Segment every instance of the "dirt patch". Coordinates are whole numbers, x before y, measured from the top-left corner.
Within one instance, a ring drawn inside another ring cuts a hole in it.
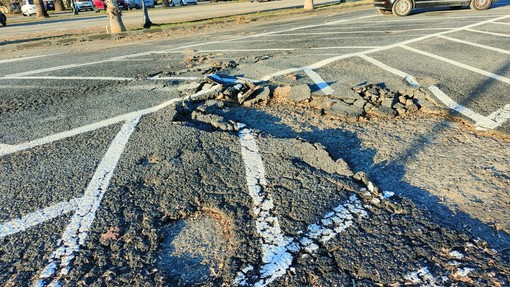
[[[223,269],[225,265],[225,261],[229,259],[232,251],[231,224],[220,212],[207,211],[205,212],[196,213],[189,217],[166,225],[162,229],[164,240],[158,255],[158,265],[167,280],[168,284],[182,286],[204,284],[208,282],[212,282],[223,273]]]

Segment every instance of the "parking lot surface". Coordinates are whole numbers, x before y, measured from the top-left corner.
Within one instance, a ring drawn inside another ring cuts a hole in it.
[[[509,185],[510,51],[508,2],[500,2],[488,11],[417,10],[408,18],[381,16],[374,9],[340,13],[318,12],[314,17],[246,24],[197,36],[168,39],[162,37],[129,45],[99,42],[11,51],[12,58],[0,59],[0,166],[3,174],[0,180],[0,283],[7,286],[177,286],[375,286],[380,285],[453,286],[505,286],[509,284]],[[404,112],[375,113],[367,107],[373,90],[384,90],[411,99]],[[240,83],[268,88],[269,96],[252,105],[240,105],[230,93]],[[349,95],[364,107],[354,116],[343,108]],[[411,114],[412,103],[420,107]]]

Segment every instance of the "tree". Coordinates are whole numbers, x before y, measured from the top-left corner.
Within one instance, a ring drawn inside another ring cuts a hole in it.
[[[307,10],[312,10],[314,9],[314,5],[313,0],[305,0],[304,5],[304,9]]]
[[[61,0],[54,0],[55,8],[55,10],[56,12],[60,11],[64,11],[65,9],[64,2]]]
[[[148,29],[153,25],[153,24],[150,19],[148,13],[147,7],[145,1],[146,0],[141,0],[142,4],[142,7],[144,15],[144,23],[143,28]]]
[[[122,15],[121,11],[118,6],[117,1],[113,0],[107,0],[107,11],[110,22],[110,32],[113,33],[118,33],[126,31],[126,29],[123,23],[122,19]]]
[[[36,0],[34,2],[36,9],[36,18],[49,18],[49,16],[45,8],[45,6],[43,0]]]

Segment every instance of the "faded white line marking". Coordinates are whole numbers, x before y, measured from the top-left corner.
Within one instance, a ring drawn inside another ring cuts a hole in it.
[[[485,49],[506,54],[510,54],[510,50],[506,50],[490,46],[480,44],[466,41],[450,37],[442,35],[438,35],[438,37],[451,41],[473,46]]]
[[[69,201],[64,202],[60,202],[54,205],[25,215],[20,218],[14,219],[4,223],[0,224],[0,239],[26,230],[31,227],[41,224],[55,218],[68,213],[71,211],[75,210],[81,198],[76,198]]]
[[[62,53],[54,53],[52,54],[42,55],[19,58],[9,59],[4,60],[0,60],[0,64],[15,62],[27,60],[44,57],[49,57],[61,54]]]
[[[362,205],[362,202],[358,199],[356,195],[352,195],[349,199],[347,203],[335,207],[332,212],[327,213],[320,222],[321,223],[311,224],[308,228],[306,234],[299,242],[306,252],[310,253],[314,253],[319,247],[317,243],[325,243],[327,242],[346,230],[354,224],[354,216],[361,218],[367,218],[368,214]]]
[[[96,170],[83,196],[80,201],[76,211],[64,232],[58,248],[52,254],[46,267],[41,272],[37,286],[45,286],[47,281],[51,281],[51,285],[55,286],[59,285],[60,277],[69,273],[71,263],[75,256],[75,254],[85,242],[87,238],[89,230],[95,218],[96,212],[108,187],[114,171],[128,141],[131,135],[139,121],[140,117],[135,117],[126,122],[114,139]]]
[[[510,18],[509,14],[501,17],[480,22],[464,26],[450,30],[426,35],[397,43],[372,49],[365,51],[358,52],[341,55],[322,60],[313,64],[299,68],[292,68],[275,72],[263,77],[261,80],[267,81],[274,77],[283,75],[295,72],[300,71],[306,68],[311,69],[317,69],[334,62],[340,60],[353,57],[358,56],[374,53],[417,42],[434,37],[445,34],[461,31],[470,28],[505,19]],[[400,22],[402,20],[397,20]]]
[[[479,69],[450,59],[440,56],[423,51],[408,46],[402,45],[401,46],[401,47],[410,51],[430,57],[441,61],[470,71],[486,76],[491,78],[505,83],[510,84],[510,79],[496,74]]]
[[[5,149],[11,148],[14,146],[5,144],[0,144],[0,150]]]
[[[8,146],[4,149],[0,150],[0,157],[10,154],[53,142],[77,135],[95,130],[118,123],[123,122],[132,118],[138,117],[155,112],[170,105],[182,100],[182,98],[177,98],[165,102],[156,106],[133,112],[128,113],[108,119],[97,122],[70,130],[54,134],[31,141],[15,145]],[[220,86],[215,86],[208,90],[203,91],[191,96],[196,96],[219,89]]]
[[[331,46],[329,47],[313,47],[309,49],[314,50],[319,50],[336,49],[368,49],[381,48],[381,46]]]
[[[420,85],[414,78],[414,77],[404,72],[389,66],[375,59],[365,55],[360,55],[361,58],[379,67],[396,75],[400,77],[410,86],[416,88],[420,87]]]
[[[490,32],[486,31],[482,31],[473,29],[464,29],[467,31],[478,33],[491,35],[501,37],[510,37],[510,35],[506,34]]]
[[[287,249],[287,245],[291,243],[292,239],[285,236],[280,227],[279,222],[277,217],[273,215],[274,203],[271,195],[264,190],[267,184],[263,162],[256,142],[252,131],[247,128],[242,128],[245,125],[239,125],[242,129],[239,132],[239,138],[241,146],[242,157],[245,165],[246,177],[249,193],[253,201],[253,211],[256,217],[256,227],[262,246],[262,260],[263,264],[260,270],[260,280],[253,286],[265,286],[284,274],[288,268],[292,263],[293,258],[291,254]]]
[[[362,30],[358,31],[337,31],[323,32],[319,32],[297,33],[278,34],[266,35],[271,37],[280,36],[299,36],[320,35],[324,35],[347,34],[354,34],[358,35],[363,34],[394,34],[395,31],[373,31]],[[418,28],[416,29],[415,29],[398,30],[398,33],[401,33],[417,31],[434,31],[438,30],[442,31],[447,30],[454,29],[456,28]]]
[[[204,53],[223,52],[248,52],[267,51],[291,51],[298,50],[295,48],[263,48],[259,49],[215,49],[199,50],[195,52],[198,53]]]
[[[306,233],[302,238],[289,241],[284,247],[284,252],[291,254],[298,253],[302,248],[307,253],[312,254],[319,249],[319,244],[323,244],[334,238],[339,234],[346,231],[349,227],[353,226],[355,217],[360,219],[368,217],[368,213],[364,208],[361,201],[353,194],[346,203],[339,205],[329,212],[317,223],[309,225]],[[248,286],[247,277],[251,277],[250,274],[253,270],[253,266],[250,265],[237,273],[233,283],[234,286]],[[265,286],[269,283],[259,279],[253,286]],[[288,266],[281,266],[286,268],[278,273],[278,278],[285,274],[290,267],[290,263]]]
[[[96,61],[98,62],[94,62],[79,64],[71,64],[54,67],[47,68],[29,71],[20,73],[12,74],[4,76],[4,77],[8,78],[17,77],[21,77],[40,73],[56,71],[64,69],[74,68],[82,66],[92,65],[95,64],[102,63],[105,61]]]
[[[500,126],[510,119],[510,104],[508,104],[503,107],[492,113],[488,116],[487,117],[488,119],[493,121],[497,123],[498,126]]]
[[[493,129],[499,126],[496,122],[485,117],[477,113],[470,109],[459,104],[454,101],[443,92],[439,88],[434,85],[427,88],[444,104],[451,109],[456,111],[471,119],[475,122],[478,127],[483,129],[486,128]]]
[[[97,77],[77,76],[4,76],[4,77],[0,79],[26,79],[47,80],[95,80],[116,81],[128,81],[135,80],[134,78],[118,77]]]
[[[321,91],[326,95],[330,95],[334,93],[334,91],[316,72],[310,69],[304,69],[303,71],[312,79],[319,89]]]
[[[436,287],[443,286],[444,283],[447,283],[441,278],[437,278],[431,274],[427,267],[423,267],[418,270],[407,275],[404,278],[412,283],[412,284],[416,284],[420,286],[431,286]]]

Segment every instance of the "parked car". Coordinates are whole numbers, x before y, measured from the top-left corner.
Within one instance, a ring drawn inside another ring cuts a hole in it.
[[[25,16],[29,16],[34,15],[37,13],[36,8],[34,2],[34,0],[23,0],[22,2],[21,11],[24,17]]]
[[[191,4],[197,5],[198,4],[197,0],[170,0],[169,3],[169,5],[173,7],[176,6],[185,6]]]
[[[94,8],[93,4],[91,0],[75,0],[74,3],[76,10],[81,11],[85,11],[90,10],[90,11],[94,10]]]
[[[94,6],[96,10],[106,10],[107,2],[104,0],[93,0],[93,6]],[[119,9],[128,9],[129,5],[128,7],[127,1],[123,0],[116,0],[118,5]]]
[[[129,9],[133,9],[134,8],[138,9],[142,8],[142,4],[141,0],[127,0],[128,5]],[[153,8],[155,7],[154,0],[144,0],[146,8]]]
[[[492,4],[494,0],[381,0],[375,0],[373,3],[375,8],[377,8],[381,14],[390,14],[392,13],[397,16],[405,16],[409,15],[412,9],[417,8],[443,7],[450,7],[454,9],[458,9],[468,5],[471,9],[480,10],[485,10],[489,8]]]
[[[6,26],[7,23],[7,19],[5,14],[1,12],[0,13],[0,22],[2,26]]]
[[[55,9],[55,5],[53,0],[45,0],[43,1],[46,9],[46,11],[54,11]]]

